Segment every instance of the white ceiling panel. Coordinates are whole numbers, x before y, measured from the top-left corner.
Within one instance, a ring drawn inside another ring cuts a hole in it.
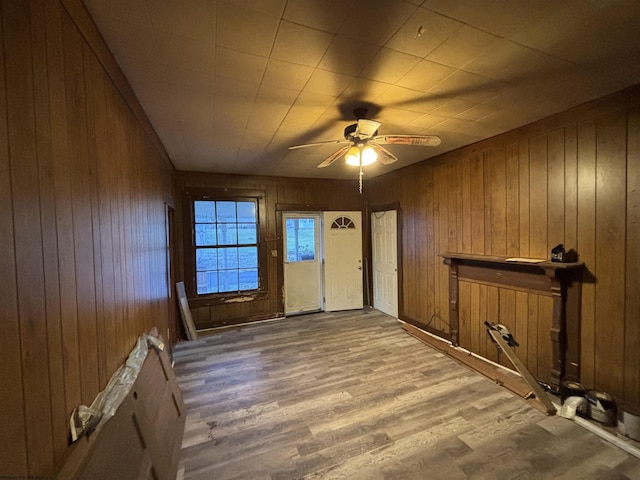
[[[428,0],[188,0],[84,0],[90,12],[156,130],[176,168],[180,170],[325,178],[353,178],[354,172],[339,162],[320,170],[315,166],[335,150],[335,144],[288,151],[289,145],[342,138],[345,127],[355,122],[357,107],[366,109],[365,117],[382,121],[380,133],[439,134],[443,142],[438,148],[389,145],[389,150],[400,158],[395,164],[367,169],[367,179],[514,128],[640,82],[640,2],[631,0],[532,0],[512,2],[501,0]]]

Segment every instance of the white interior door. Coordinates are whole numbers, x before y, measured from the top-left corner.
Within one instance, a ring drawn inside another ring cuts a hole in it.
[[[323,212],[324,252],[324,275],[325,311],[332,311],[358,309],[363,307],[362,239],[362,232],[361,211],[347,211],[345,212]]]
[[[397,263],[397,214],[395,210],[371,213],[372,247],[373,307],[387,314],[397,318],[398,314]]]
[[[284,247],[285,256],[284,263],[284,294],[285,314],[289,315],[322,310],[322,295],[320,247],[320,235],[321,219],[319,213],[283,213]]]

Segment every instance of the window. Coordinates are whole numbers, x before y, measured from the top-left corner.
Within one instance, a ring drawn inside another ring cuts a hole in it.
[[[286,218],[286,254],[287,262],[293,262],[315,260],[316,244],[316,222],[314,217],[306,217],[304,218]]]
[[[187,194],[190,211],[189,233],[192,250],[187,261],[187,270],[192,284],[190,290],[194,296],[208,296],[253,293],[261,290],[261,267],[264,263],[264,248],[261,241],[261,196],[229,196],[228,192],[222,192],[218,195],[212,194]]]

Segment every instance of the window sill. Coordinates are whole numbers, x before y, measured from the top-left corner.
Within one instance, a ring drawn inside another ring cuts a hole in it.
[[[267,291],[259,291],[255,292],[240,293],[218,294],[214,294],[190,298],[188,299],[190,307],[200,307],[224,305],[266,300],[270,297]]]

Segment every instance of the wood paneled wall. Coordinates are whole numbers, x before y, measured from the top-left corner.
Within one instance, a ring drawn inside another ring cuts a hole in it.
[[[474,145],[368,181],[365,189],[370,207],[399,201],[402,209],[402,317],[446,331],[448,319],[448,269],[438,255],[447,251],[489,255],[549,258],[551,248],[560,243],[577,251],[587,270],[582,290],[580,337],[581,381],[640,405],[640,269],[640,88],[634,87],[522,128]],[[485,330],[476,324],[485,320],[495,321],[513,313],[515,333],[523,346],[520,353],[530,357],[537,343],[537,354],[542,355],[548,338],[548,321],[541,311],[549,307],[516,292],[488,292],[489,287],[465,285],[460,294],[484,308],[461,314],[466,326],[460,335],[467,347],[492,356],[484,340]],[[528,326],[517,327],[526,317]]]
[[[0,314],[2,333],[0,337],[0,475],[4,478],[45,478],[68,449],[68,416],[79,404],[90,404],[131,350],[138,335],[155,325],[165,337],[168,323],[165,205],[172,198],[171,169],[164,152],[141,124],[140,107],[131,102],[130,87],[125,83],[116,84],[112,78],[123,78],[120,72],[104,68],[115,63],[96,39],[100,38],[80,1],[29,0],[0,2],[0,36],[3,46],[0,55]]]
[[[190,309],[197,328],[202,329],[284,316],[282,264],[282,239],[279,235],[277,223],[283,211],[332,210],[362,210],[364,203],[363,196],[358,193],[357,181],[345,180],[322,180],[230,175],[178,172],[176,176],[176,192],[182,194],[190,188],[218,188],[265,191],[266,222],[266,240],[268,250],[278,250],[278,257],[268,256],[266,271],[268,295],[263,299],[244,302],[231,302],[220,305],[212,305],[203,300],[194,301],[190,298]],[[177,222],[182,225],[190,220],[184,214],[181,201]],[[183,235],[180,235],[180,252],[189,247]],[[184,273],[184,257],[178,263],[183,266],[181,277]]]

